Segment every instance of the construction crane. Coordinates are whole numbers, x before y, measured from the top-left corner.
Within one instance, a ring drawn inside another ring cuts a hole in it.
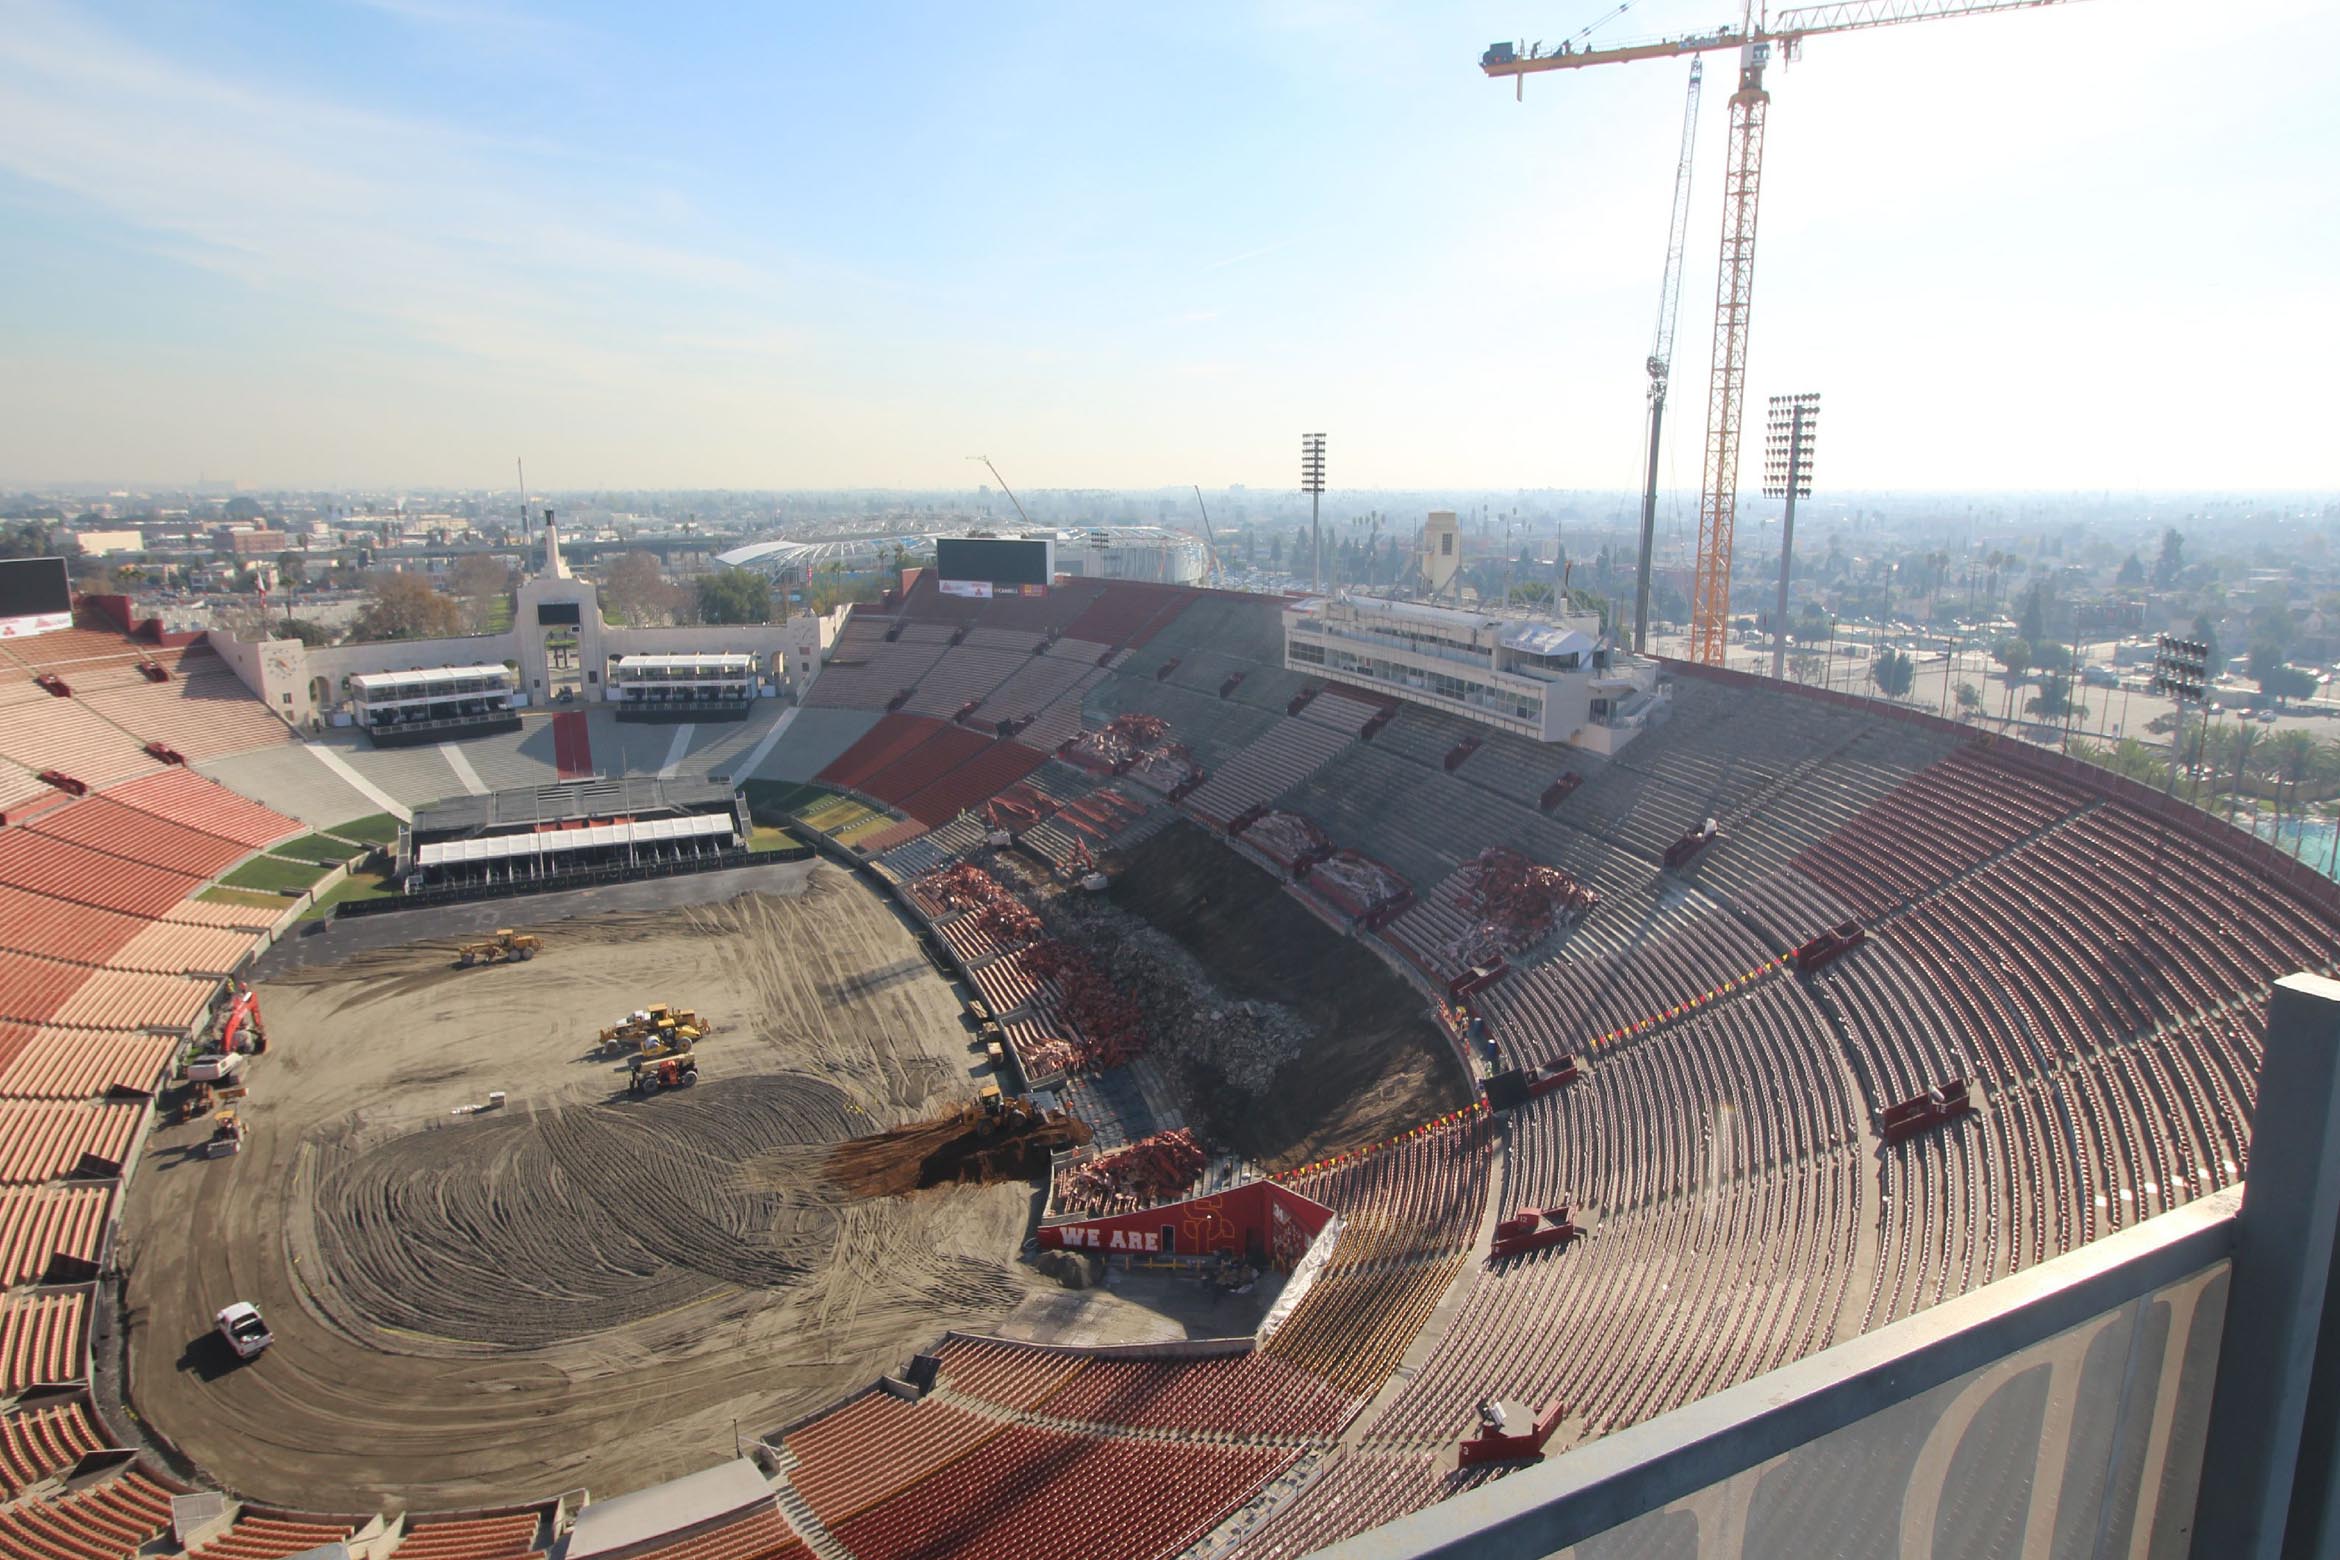
[[[1206,549],[1207,579],[1213,586],[1223,586],[1225,582],[1225,572],[1216,546],[1215,537],[1198,485],[1194,485],[1193,489],[1201,515]]]
[[[1696,120],[1702,89],[1703,60],[1692,56],[1674,191],[1658,322],[1646,368],[1649,377],[1647,461],[1636,584],[1633,647],[1636,654],[1646,653],[1656,512],[1661,430],[1670,376],[1670,363],[1679,307],[1680,282],[1691,181]]]
[[[1739,53],[1739,84],[1730,101],[1730,152],[1726,171],[1700,508],[1700,533],[1693,601],[1690,660],[1723,665],[1727,643],[1738,462],[1764,133],[1770,97],[1763,78],[1775,44],[1786,62],[1795,60],[1806,38],[1910,22],[2046,7],[2072,0],[1855,0],[1798,7],[1769,20],[1764,0],[1744,0],[1740,26],[1603,47],[1578,47],[1574,38],[1550,52],[1497,42],[1482,55],[1481,68],[1490,77],[1511,77],[1522,92],[1527,74],[1729,50]]]

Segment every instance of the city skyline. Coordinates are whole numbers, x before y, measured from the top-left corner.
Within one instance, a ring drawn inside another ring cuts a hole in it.
[[[1653,319],[1684,67],[1662,62],[1532,79],[1523,105],[1472,63],[1495,37],[1563,37],[1604,8],[1475,5],[1431,15],[1302,7],[1178,16],[905,9],[874,18],[661,18],[383,0],[304,12],[17,4],[0,42],[0,215],[19,238],[0,258],[0,485],[183,485],[204,474],[257,487],[499,487],[517,450],[541,487],[965,490],[978,451],[1031,489],[1290,484],[1302,427],[1330,430],[1336,488],[1629,490],[1640,458],[1642,363]],[[2261,6],[2205,39],[2196,12],[2154,0],[2096,2],[1813,41],[1801,65],[1776,71],[1749,391],[1824,390],[1832,419],[1817,485],[1840,491],[2330,491],[2340,480],[2306,366],[2340,341],[2320,273],[2340,220],[2322,165],[2337,115],[2307,75],[2273,67],[2340,41],[2340,23],[2303,2]],[[1696,489],[1728,69],[1711,73],[1700,132],[1665,485]],[[1711,27],[1728,0],[1646,0],[1601,37]]]

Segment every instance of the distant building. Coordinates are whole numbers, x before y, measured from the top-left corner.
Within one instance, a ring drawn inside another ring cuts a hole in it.
[[[1444,592],[1450,585],[1460,565],[1461,549],[1456,513],[1450,511],[1430,511],[1422,532],[1420,573],[1427,588],[1434,595]]]
[[[284,530],[271,528],[234,527],[224,531],[218,539],[235,556],[241,558],[274,555],[287,549],[290,540]]]
[[[127,530],[87,530],[76,533],[74,539],[86,556],[100,557],[118,553],[144,551],[145,541],[142,531],[131,529]]]
[[[1344,593],[1295,603],[1284,614],[1287,667],[1340,683],[1401,698],[1547,743],[1562,742],[1603,754],[1615,751],[1666,710],[1656,663],[1631,656],[1600,638],[1598,618],[1500,615]]]

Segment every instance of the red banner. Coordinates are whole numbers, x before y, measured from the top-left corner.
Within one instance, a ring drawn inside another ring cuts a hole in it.
[[[1266,1181],[1256,1181],[1227,1191],[1116,1216],[1043,1227],[1037,1237],[1041,1246],[1113,1254],[1200,1256],[1222,1253],[1264,1259],[1288,1269],[1334,1216],[1330,1208],[1289,1188]]]

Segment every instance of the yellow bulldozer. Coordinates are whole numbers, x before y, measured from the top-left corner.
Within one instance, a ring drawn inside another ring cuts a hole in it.
[[[717,1026],[692,1010],[659,1002],[629,1014],[617,1024],[599,1030],[599,1044],[604,1051],[637,1046],[650,1047],[663,1043],[669,1051],[678,1037],[685,1045],[716,1031]]]
[[[464,944],[458,950],[457,967],[468,968],[477,965],[524,961],[533,957],[543,949],[542,939],[532,934],[522,934],[508,928],[495,930],[490,939]]]

